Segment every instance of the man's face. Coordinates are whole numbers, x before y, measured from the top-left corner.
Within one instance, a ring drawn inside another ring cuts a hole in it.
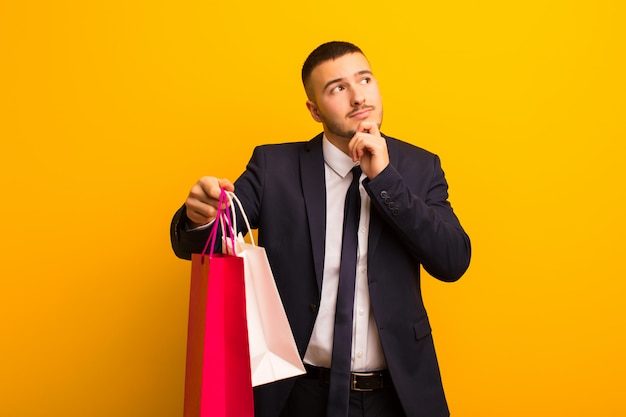
[[[380,127],[382,120],[382,102],[377,82],[373,75],[369,64],[365,56],[359,53],[351,53],[333,60],[326,61],[313,69],[307,87],[308,96],[307,107],[315,120],[322,123],[327,137],[332,141],[342,138],[351,139],[357,131],[363,121],[375,122]]]

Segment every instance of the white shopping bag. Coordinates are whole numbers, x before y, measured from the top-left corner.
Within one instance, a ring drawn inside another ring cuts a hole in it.
[[[229,193],[230,205],[234,214],[236,202],[242,214],[247,226],[251,243],[245,242],[241,234],[237,237],[235,244],[236,254],[244,259],[244,265],[246,308],[252,378],[252,385],[256,386],[287,378],[305,374],[304,366],[298,352],[296,344],[276,286],[269,262],[264,248],[255,245],[254,241],[246,215],[240,202],[233,193]],[[223,245],[230,253],[232,244]],[[232,224],[235,231],[237,226]]]

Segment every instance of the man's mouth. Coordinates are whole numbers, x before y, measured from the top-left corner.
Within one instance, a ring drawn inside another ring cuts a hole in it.
[[[355,110],[350,113],[349,113],[348,117],[351,118],[364,118],[368,117],[370,113],[374,110],[374,107],[370,106],[366,106],[368,107],[363,107]]]

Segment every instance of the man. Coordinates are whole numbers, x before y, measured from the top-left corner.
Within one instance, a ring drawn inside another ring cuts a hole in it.
[[[235,192],[242,202],[253,228],[258,228],[259,244],[265,248],[301,355],[306,365],[307,375],[254,388],[256,417],[375,416],[443,417],[449,415],[428,320],[420,291],[420,264],[435,278],[450,282],[459,279],[470,265],[470,241],[448,203],[447,184],[437,155],[380,133],[383,113],[379,89],[368,60],[357,46],[344,42],[328,42],[310,53],[302,69],[302,79],[308,99],[306,105],[313,119],[322,124],[323,133],[309,141],[256,147],[247,168],[235,183],[214,177],[203,177],[192,187],[185,204],[172,220],[172,242],[175,253],[185,259],[202,250],[216,213],[220,188]],[[356,214],[355,261],[342,253],[351,238],[343,238],[344,208],[355,206],[345,200],[354,176],[359,181]],[[347,304],[352,335],[340,336],[334,317],[343,315]],[[347,364],[340,364],[340,349],[347,343]],[[343,278],[345,269],[351,270],[352,278]],[[351,171],[358,164],[363,174]],[[347,269],[344,264],[357,262]]]

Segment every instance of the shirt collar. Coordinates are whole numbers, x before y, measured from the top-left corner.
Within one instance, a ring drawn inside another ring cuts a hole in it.
[[[324,134],[323,139],[323,152],[325,163],[336,173],[344,179],[350,172],[353,167],[359,164],[357,161],[356,165],[352,159],[328,140]]]

